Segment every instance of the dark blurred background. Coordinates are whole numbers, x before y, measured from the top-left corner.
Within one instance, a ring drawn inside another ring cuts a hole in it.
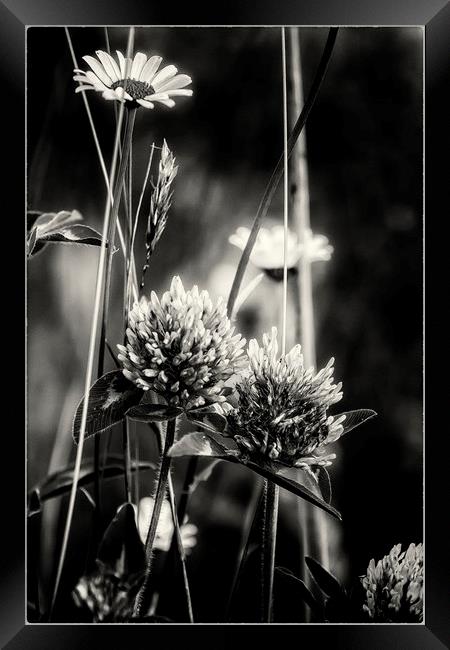
[[[345,582],[365,572],[369,559],[384,556],[395,543],[422,542],[422,28],[340,28],[328,73],[306,127],[311,204],[312,230],[327,236],[335,250],[331,261],[313,266],[318,367],[334,355],[337,379],[344,382],[344,398],[338,409],[373,408],[379,416],[343,439],[336,449],[338,457],[331,469],[334,505],[342,512],[344,523],[330,526],[331,567]],[[165,138],[180,164],[168,225],[153,257],[147,279],[147,290],[165,291],[173,275],[180,274],[186,287],[197,283],[215,295],[228,295],[240,253],[228,243],[228,236],[240,225],[250,226],[266,184],[282,148],[282,86],[280,28],[136,28],[135,50],[159,55],[193,77],[193,98],[181,98],[174,109],[139,110],[133,148],[133,202],[136,207],[152,142],[159,146]],[[71,417],[82,392],[99,249],[50,245],[28,265],[28,487],[67,462],[74,452],[70,434]],[[41,211],[80,210],[86,223],[101,230],[106,193],[81,96],[75,95],[71,59],[63,28],[28,28],[27,106],[28,208]],[[189,560],[197,621],[219,621],[227,599],[243,519],[255,480],[246,469],[221,463],[191,499],[190,520],[199,527],[198,542]],[[277,321],[278,285],[265,277],[243,308],[237,325],[246,337],[259,336]],[[295,570],[296,528],[295,500],[283,494],[277,562]],[[326,28],[301,28],[300,33],[305,96],[308,91],[326,39]],[[106,162],[110,161],[115,127],[113,106],[98,94],[87,93]],[[103,28],[75,28],[70,30],[80,67],[86,68],[80,57],[106,48]],[[122,338],[121,307],[121,253],[117,253],[109,340],[114,343]],[[73,533],[65,582],[70,586],[84,568],[79,545],[85,543],[82,525]],[[61,502],[49,506],[43,540],[50,554],[55,552],[53,522]],[[111,516],[123,499],[122,481],[110,481],[105,488]],[[280,593],[277,620],[296,620],[296,606]],[[126,50],[127,29],[108,29],[112,49]],[[268,225],[282,220],[282,192],[278,191],[269,213]],[[155,457],[154,443],[143,431],[138,431],[142,457]],[[137,238],[138,269],[142,266],[144,222]],[[175,469],[176,485],[182,479],[185,463],[180,460]],[[89,514],[80,505],[79,520],[89,527]],[[142,480],[142,493],[151,490],[153,475]],[[247,281],[258,272],[249,265]],[[47,579],[54,569],[47,558]],[[90,440],[85,454],[93,453]]]

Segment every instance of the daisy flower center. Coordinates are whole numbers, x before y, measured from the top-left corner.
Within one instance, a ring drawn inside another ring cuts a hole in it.
[[[124,91],[128,93],[134,100],[143,99],[147,96],[155,93],[154,88],[150,84],[140,81],[133,79],[122,79],[115,82],[110,86],[114,90],[119,87],[124,88]]]

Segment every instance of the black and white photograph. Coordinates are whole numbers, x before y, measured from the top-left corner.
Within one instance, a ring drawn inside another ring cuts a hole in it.
[[[38,27],[27,29],[27,619],[29,623],[406,623],[423,624],[424,581],[422,272],[423,244],[423,175],[424,29],[418,27]]]

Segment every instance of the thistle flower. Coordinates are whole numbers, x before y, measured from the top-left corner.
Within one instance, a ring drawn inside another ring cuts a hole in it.
[[[250,259],[254,265],[265,271],[270,276],[278,280],[284,265],[284,226],[277,225],[271,228],[261,228],[258,233],[256,241],[250,256]],[[333,248],[328,242],[328,238],[322,235],[315,235],[308,229],[305,243],[301,245],[296,234],[289,229],[287,240],[287,267],[289,271],[293,271],[302,255],[306,255],[311,262],[330,260]],[[250,235],[250,229],[243,227],[239,227],[234,234],[229,237],[229,242],[243,251]]]
[[[248,349],[249,364],[248,375],[236,386],[239,396],[237,407],[228,414],[228,430],[242,451],[257,459],[279,462],[286,465],[306,468],[312,465],[329,466],[336,454],[322,455],[324,446],[337,440],[344,431],[343,423],[345,415],[335,418],[327,414],[328,408],[342,399],[341,384],[333,384],[333,359],[318,373],[304,367],[301,345],[295,345],[289,353],[278,358],[277,330],[274,326],[271,335],[264,334],[262,348],[254,339],[250,341]],[[315,450],[319,455],[313,456]]]
[[[162,506],[154,543],[153,548],[166,552],[170,549],[174,528],[170,504],[166,499]],[[137,525],[142,542],[145,543],[154,506],[155,501],[153,497],[145,497],[139,501],[139,508],[137,520]],[[198,531],[196,526],[188,521],[186,516],[185,522],[180,527],[182,543],[184,550],[188,555],[197,542],[196,536]],[[135,507],[136,513],[138,509]]]
[[[366,591],[366,601],[363,608],[370,618],[376,622],[422,622],[423,618],[423,544],[410,544],[406,551],[401,550],[401,543],[392,548],[389,554],[385,556],[375,565],[374,558],[370,561],[366,575],[362,579],[362,584]]]
[[[142,581],[143,575],[128,578],[117,573],[101,562],[97,560],[97,568],[91,575],[81,577],[72,594],[76,605],[80,608],[86,608],[93,614],[93,623],[114,623],[126,622],[131,618],[136,595]]]
[[[172,193],[171,186],[179,168],[175,164],[175,157],[168,147],[164,139],[159,166],[158,180],[155,188],[152,194],[148,222],[146,238],[146,261],[143,268],[141,284],[141,289],[143,288],[145,275],[147,269],[149,265],[149,260],[166,226],[168,212],[171,205]]]
[[[193,91],[185,88],[192,80],[188,75],[182,74],[177,75],[177,68],[171,64],[158,71],[163,58],[159,56],[153,56],[149,58],[141,52],[136,53],[133,60],[125,57],[120,51],[116,51],[117,55],[117,61],[109,53],[99,50],[96,53],[98,60],[90,55],[82,57],[92,69],[87,71],[75,69],[74,80],[81,83],[74,91],[91,90],[101,92],[103,97],[108,100],[127,102],[132,106],[139,105],[153,110],[155,102],[171,107],[175,106],[175,102],[172,98],[178,96],[191,96]]]
[[[241,364],[242,349],[245,343],[240,334],[234,335],[234,330],[227,316],[225,302],[220,298],[214,305],[206,291],[199,292],[197,285],[186,292],[180,279],[177,275],[172,281],[170,291],[165,292],[160,302],[155,292],[151,293],[150,300],[144,297],[134,304],[129,316],[129,325],[126,331],[127,346],[118,346],[120,353],[118,357],[123,364],[125,377],[144,390],[151,389],[163,397],[169,404],[188,410],[215,403],[225,408],[226,397],[232,390],[223,385]]]

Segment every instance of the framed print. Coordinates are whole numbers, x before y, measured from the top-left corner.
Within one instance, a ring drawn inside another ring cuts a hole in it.
[[[338,648],[443,648],[448,646],[448,585],[442,567],[447,537],[439,530],[446,514],[444,433],[431,403],[441,389],[424,390],[439,319],[425,320],[425,298],[431,283],[434,290],[445,271],[433,268],[446,257],[428,252],[443,203],[448,164],[439,154],[447,121],[442,92],[448,65],[449,9],[437,0],[412,6],[324,3],[298,7],[229,8],[220,16],[174,15],[147,15],[139,4],[61,7],[42,2],[1,2],[5,175],[5,242],[21,240],[25,248],[17,273],[7,261],[6,359],[5,460],[2,645],[11,649],[103,643],[143,647],[153,640],[208,637],[215,645],[228,644],[244,626],[259,636],[293,631],[301,642],[332,643]],[[24,268],[25,431],[17,432],[18,386],[9,369],[17,369],[16,316],[21,308],[16,278]],[[9,235],[11,223],[25,224],[19,235]]]

